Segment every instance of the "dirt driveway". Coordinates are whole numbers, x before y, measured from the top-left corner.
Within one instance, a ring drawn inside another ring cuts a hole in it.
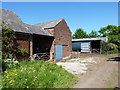
[[[88,68],[87,72],[83,75],[79,77],[78,83],[73,86],[73,88],[111,88],[118,87],[118,67],[119,59],[120,59],[117,54],[111,55],[99,55],[93,54],[95,55],[82,55],[81,58],[84,57],[90,57],[94,58],[94,60],[98,63],[91,65],[89,65]]]

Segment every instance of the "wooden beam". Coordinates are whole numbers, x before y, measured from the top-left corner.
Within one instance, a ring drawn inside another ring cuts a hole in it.
[[[34,36],[30,35],[30,56],[34,55],[33,54],[33,37]]]
[[[102,41],[100,41],[100,55],[102,51]]]

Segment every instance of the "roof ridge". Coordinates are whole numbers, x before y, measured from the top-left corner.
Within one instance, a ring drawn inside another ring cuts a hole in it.
[[[56,26],[57,24],[63,20],[65,19],[62,18],[60,19],[51,21],[42,23],[35,24],[33,25],[38,26],[44,28],[52,28]]]
[[[54,20],[45,22],[41,22],[36,24],[33,25],[35,25],[43,23],[47,23],[57,21],[61,20],[60,21],[64,19],[65,18],[61,18],[61,19]]]

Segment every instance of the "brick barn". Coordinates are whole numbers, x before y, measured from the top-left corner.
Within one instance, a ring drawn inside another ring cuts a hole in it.
[[[64,19],[60,19],[48,22],[42,23],[40,23],[33,25],[23,23],[19,17],[17,16],[15,12],[10,11],[2,9],[2,22],[3,20],[6,26],[10,26],[11,24],[11,29],[15,32],[16,38],[16,42],[22,47],[26,50],[27,50],[30,56],[34,55],[35,54],[43,54],[43,56],[46,52],[50,57],[46,59],[48,59],[52,60],[53,59],[59,60],[72,57],[71,56],[72,48],[72,39],[71,35],[72,35],[70,30],[65,20]]]

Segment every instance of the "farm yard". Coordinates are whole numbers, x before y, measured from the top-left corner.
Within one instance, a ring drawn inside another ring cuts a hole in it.
[[[108,55],[102,55],[93,54],[89,55],[84,55],[80,57],[83,58],[81,57],[89,58],[93,58],[93,60],[97,63],[91,64],[90,63],[87,67],[86,73],[84,73],[81,77],[80,75],[79,80],[77,84],[73,86],[75,87],[73,88],[113,88],[118,87],[118,64],[120,60],[120,57],[118,57],[118,54]]]
[[[60,62],[56,63],[59,65],[63,66],[64,69],[71,73],[75,75],[79,78],[77,84],[74,85],[73,88],[113,88],[118,87],[118,64],[120,60],[120,57],[118,57],[118,54],[107,55],[93,54],[80,54],[82,55],[78,58],[75,58],[73,59]]]
[[[81,74],[86,73],[86,72],[88,68],[87,66],[90,65],[94,64],[97,62],[93,59],[95,58],[89,57],[85,58],[78,58],[67,60],[64,61],[64,59],[62,62],[58,62],[57,65],[60,65],[69,72],[73,74]]]
[[[0,17],[1,25],[0,23],[1,29],[0,34],[1,38],[0,43],[2,42],[0,49],[0,54],[2,51],[2,55],[0,59],[2,61],[0,77],[1,81],[0,82],[0,89],[13,88],[25,88],[23,89],[30,88],[68,88],[66,89],[75,88],[108,88],[113,89],[117,87],[119,88],[119,77],[118,79],[119,74],[118,65],[120,62],[120,46],[120,28],[117,24],[108,22],[105,18],[101,19],[105,13],[109,15],[105,16],[111,16],[111,13],[107,12],[110,11],[100,12],[106,8],[102,9],[96,7],[91,9],[91,11],[89,10],[91,6],[87,9],[91,12],[83,12],[83,17],[80,13],[74,15],[73,12],[67,12],[69,11],[80,11],[78,7],[83,5],[72,3],[76,6],[74,10],[70,9],[72,5],[71,4],[68,10],[60,8],[60,10],[52,10],[51,6],[56,6],[60,6],[54,4],[49,6],[44,3],[47,8],[50,12],[50,15],[42,6],[40,2],[37,8],[33,8],[31,4],[30,6],[32,10],[25,10],[28,8],[23,6],[23,10],[14,6],[20,6],[15,3],[12,5],[8,3],[5,6],[10,8],[0,9],[2,17]],[[68,4],[66,5],[62,5],[65,9]],[[94,11],[93,15],[89,15],[93,11]],[[99,15],[96,16],[98,10],[99,11]],[[90,4],[86,4],[87,8]],[[64,13],[60,12],[66,10]],[[81,12],[87,10],[80,10]],[[91,16],[88,19],[87,16]],[[56,14],[55,12],[60,11]],[[112,18],[114,17],[110,17],[109,20]],[[57,7],[53,9],[58,9]],[[92,9],[97,9],[95,11]],[[26,12],[24,14],[21,12]],[[63,15],[67,15],[68,19],[67,17]],[[98,20],[98,16],[100,15],[100,16]],[[106,6],[110,4],[104,5]],[[13,6],[13,8],[9,7]],[[27,21],[25,21],[25,17]],[[98,4],[101,6],[103,5]],[[26,6],[30,4],[25,5]],[[99,5],[94,5],[97,6]]]

